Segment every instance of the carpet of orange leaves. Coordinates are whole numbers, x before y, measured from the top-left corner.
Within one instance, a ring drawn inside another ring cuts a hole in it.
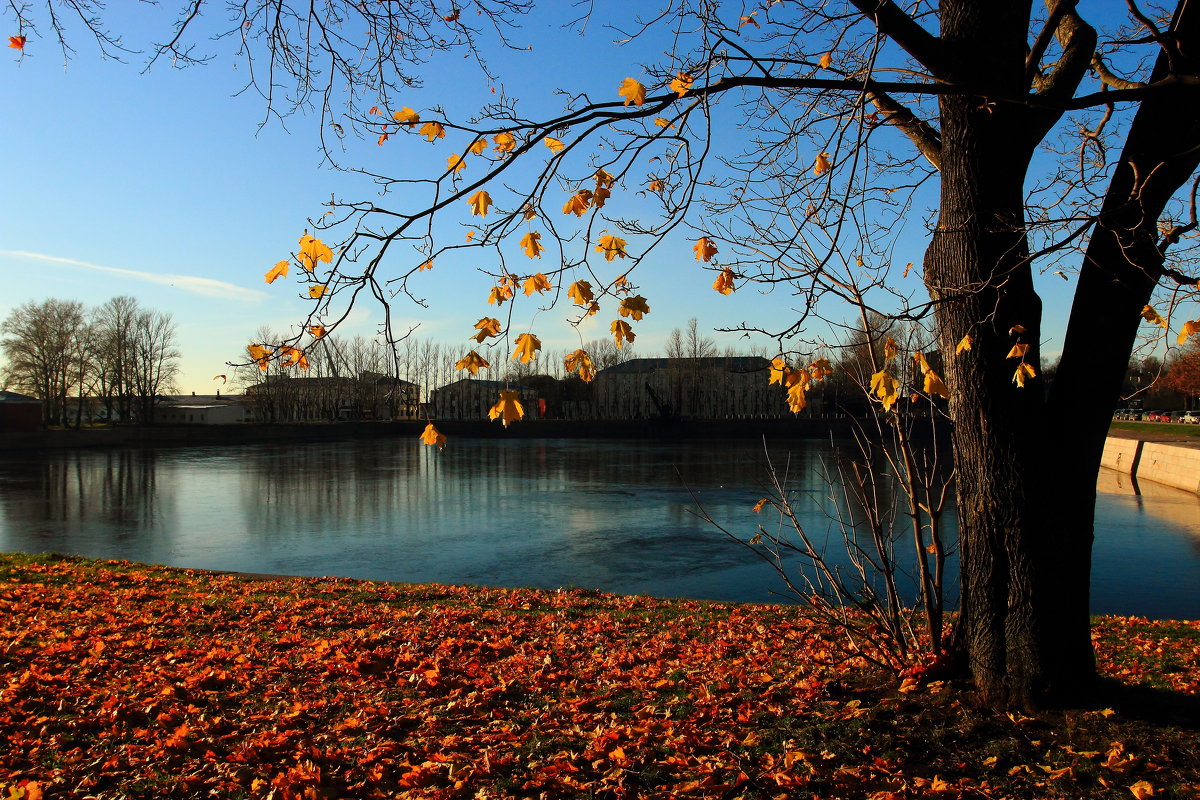
[[[890,692],[891,711],[881,716],[837,688],[848,667],[834,638],[795,609],[613,596],[591,592],[392,585],[336,579],[259,579],[72,559],[3,557],[0,589],[0,798],[206,797],[293,800],[388,797],[451,798],[552,797],[841,797],[1002,796],[975,768],[936,772],[937,764],[911,763],[882,745],[884,735],[863,728],[853,755],[844,748],[847,732],[877,716],[892,728],[898,706],[914,694]],[[822,728],[841,731],[822,745]]]

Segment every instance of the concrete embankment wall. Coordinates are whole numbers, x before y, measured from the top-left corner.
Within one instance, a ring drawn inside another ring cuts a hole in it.
[[[1133,476],[1140,480],[1147,480],[1193,492],[1200,492],[1200,449],[1166,442],[1148,442],[1130,439],[1110,438],[1106,442],[1102,458],[1102,466]]]

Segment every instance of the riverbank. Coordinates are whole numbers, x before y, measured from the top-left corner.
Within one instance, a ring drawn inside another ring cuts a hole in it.
[[[1200,785],[1195,692],[1200,688],[1200,624],[1103,617],[1094,623],[1099,663],[1110,684],[1095,708],[1024,715],[975,710],[964,688],[936,681],[897,684],[857,666],[838,636],[793,607],[660,600],[586,592],[514,590],[226,575],[108,562],[6,554],[0,560],[0,795],[16,798],[152,797],[369,798],[635,797],[639,798],[802,797],[1194,797]]]
[[[1106,441],[1102,459],[1102,466],[1130,476],[1138,481],[1150,481],[1200,494],[1200,440],[1191,432],[1159,424],[1149,425],[1114,427]]]
[[[143,427],[92,427],[9,433],[0,438],[0,450],[63,448],[189,446],[326,441],[342,439],[420,436],[427,422],[421,421],[194,425],[162,425]],[[703,420],[527,420],[504,427],[497,422],[484,420],[434,420],[435,426],[448,437],[478,438],[685,439],[766,437],[779,439],[844,438],[851,435],[851,421],[844,419],[777,418],[773,419]]]

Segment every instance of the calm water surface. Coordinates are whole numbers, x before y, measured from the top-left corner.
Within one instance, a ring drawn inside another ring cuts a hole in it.
[[[765,460],[761,442],[724,440],[684,443],[572,440],[455,440],[442,452],[420,445],[415,439],[177,449],[47,452],[0,455],[0,551],[57,552],[211,569],[481,585],[596,588],[614,592],[746,601],[772,601],[771,589],[782,589],[772,570],[695,516],[693,493],[725,527],[749,536],[760,519],[749,510],[760,496]],[[1101,476],[1093,586],[1093,611],[1179,618],[1200,618],[1200,497],[1107,473]],[[775,442],[771,457],[801,497],[809,531],[837,542],[819,502],[829,491],[818,475],[833,451],[827,442]]]

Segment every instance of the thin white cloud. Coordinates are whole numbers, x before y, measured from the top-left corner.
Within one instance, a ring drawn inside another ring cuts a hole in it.
[[[24,251],[0,250],[0,256],[18,258],[48,263],[61,264],[79,267],[136,280],[173,287],[185,291],[209,297],[248,302],[256,302],[267,298],[266,293],[241,287],[225,282],[208,278],[182,275],[161,274],[104,266],[69,258]]]

